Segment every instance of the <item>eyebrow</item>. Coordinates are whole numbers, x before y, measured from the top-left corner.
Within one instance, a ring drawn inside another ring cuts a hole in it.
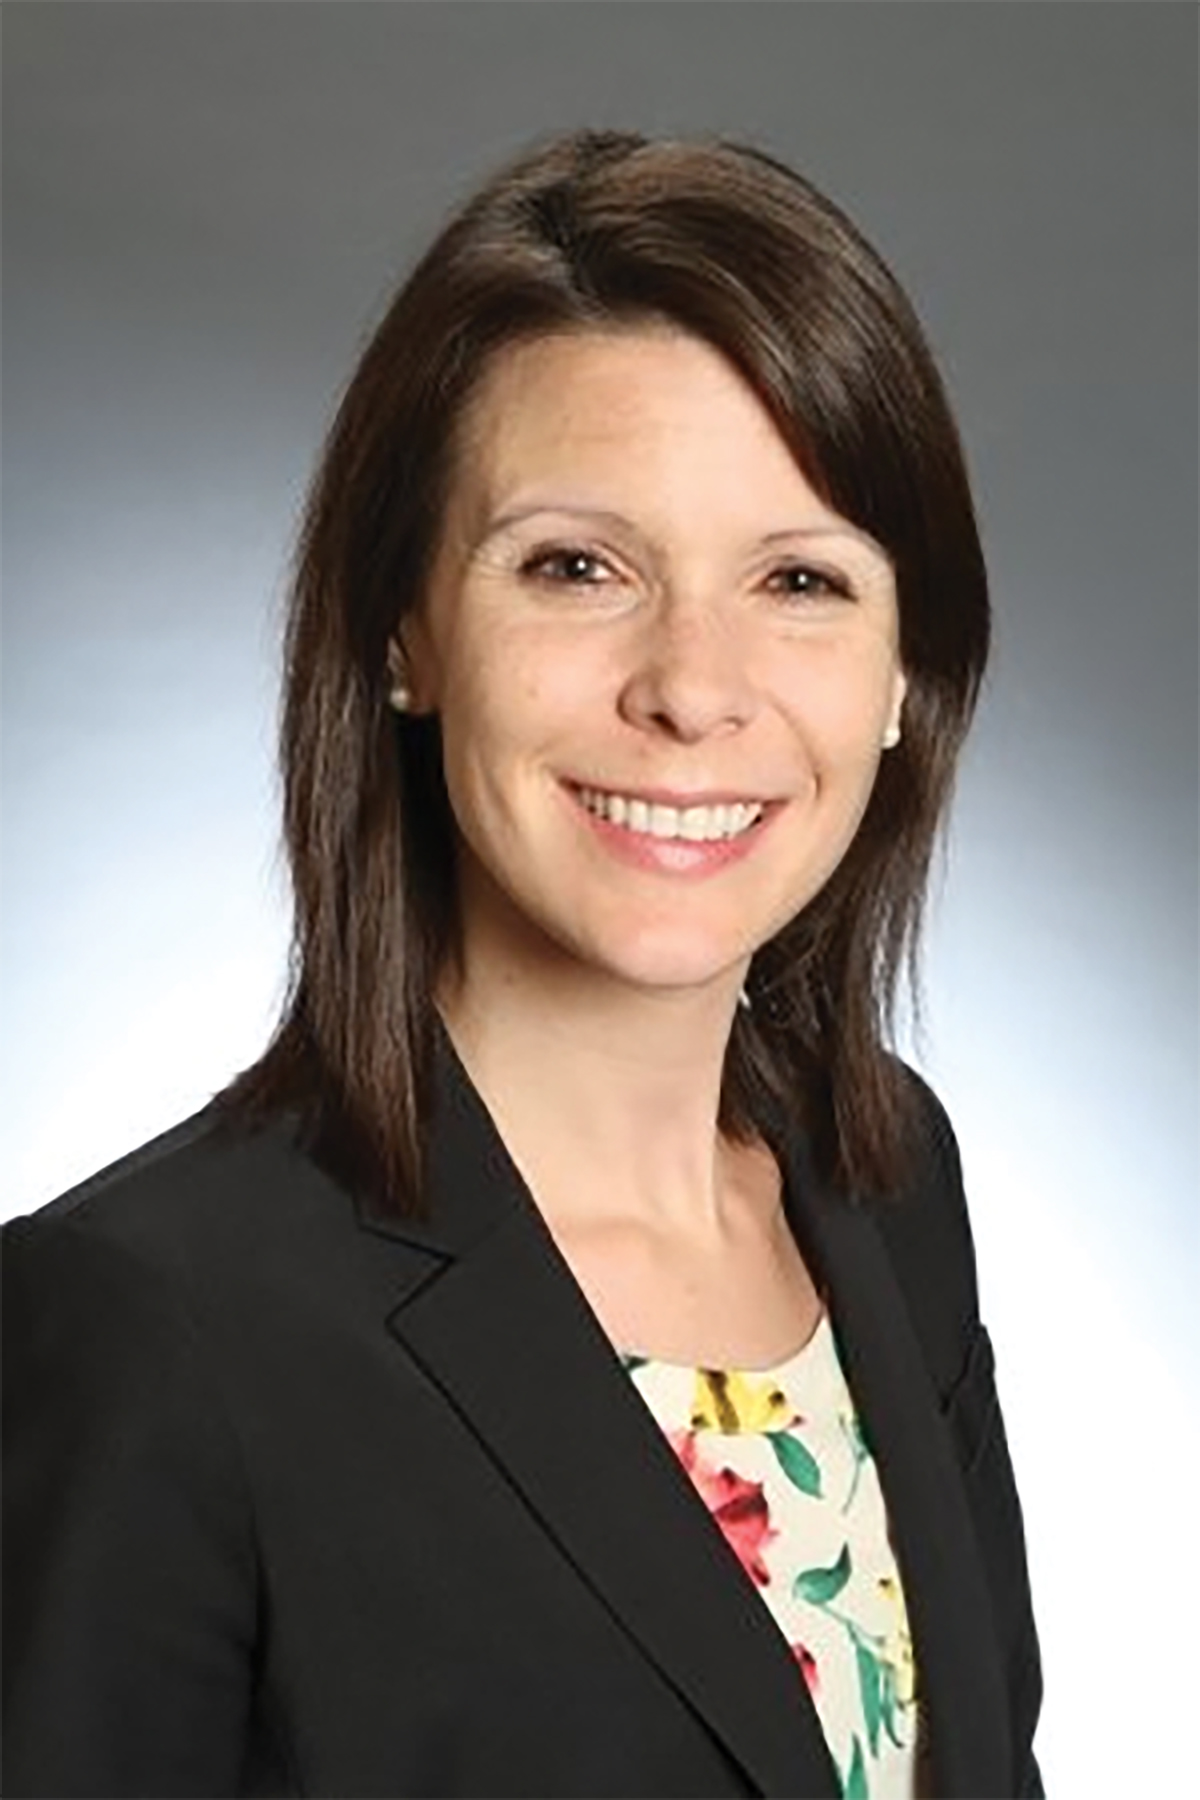
[[[489,520],[482,530],[476,547],[505,530],[545,511],[584,517],[639,535],[640,531],[636,523],[618,511],[591,505],[547,499],[508,510]],[[799,526],[768,533],[758,540],[759,545],[766,546],[792,538],[849,537],[890,564],[892,558],[881,543],[863,529],[847,521],[836,524]]]

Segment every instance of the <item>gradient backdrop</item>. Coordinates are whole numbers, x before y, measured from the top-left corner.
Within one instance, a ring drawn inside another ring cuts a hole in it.
[[[1197,13],[1190,4],[453,3],[427,4],[10,4],[4,10],[3,1212],[26,1210],[195,1108],[262,1044],[280,989],[286,929],[271,765],[278,611],[297,506],[332,404],[385,297],[454,201],[533,132],[590,123],[748,137],[795,163],[848,208],[893,264],[925,319],[956,402],[976,483],[997,608],[996,661],[965,769],[928,950],[928,1037],[908,1047],[943,1095],[958,1129],[1027,1521],[1049,1688],[1041,1757],[1060,1799],[1178,1791],[1194,1703],[1195,1575],[1197,1312]]]

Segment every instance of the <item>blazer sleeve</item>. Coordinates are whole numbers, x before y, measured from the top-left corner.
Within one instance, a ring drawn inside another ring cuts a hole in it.
[[[249,1707],[256,1610],[255,1552],[247,1494],[232,1430],[204,1362],[202,1342],[171,1276],[87,1221],[45,1214],[13,1220],[3,1231],[4,1367],[4,1792],[10,1796],[221,1796],[239,1792]]]
[[[931,1123],[936,1171],[932,1240],[908,1244],[906,1287],[915,1321],[926,1336],[926,1353],[960,1466],[986,1570],[1007,1678],[1017,1800],[1042,1800],[1044,1789],[1033,1746],[1042,1700],[1041,1656],[1032,1603],[1022,1514],[997,1386],[992,1341],[979,1315],[975,1254],[958,1144],[949,1118],[938,1097],[921,1081]],[[936,1310],[929,1307],[929,1268],[947,1273]]]

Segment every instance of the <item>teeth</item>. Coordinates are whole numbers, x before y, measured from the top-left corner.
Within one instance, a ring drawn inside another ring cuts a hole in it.
[[[757,820],[763,812],[762,803],[753,802],[697,806],[681,809],[585,788],[579,790],[581,800],[590,811],[616,825],[660,839],[680,839],[693,842],[712,841],[737,836]]]

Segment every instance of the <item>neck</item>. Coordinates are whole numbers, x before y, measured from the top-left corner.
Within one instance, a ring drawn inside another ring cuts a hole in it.
[[[704,1236],[721,1232],[731,1197],[735,1151],[717,1132],[723,1062],[743,973],[737,968],[700,988],[642,988],[570,962],[548,969],[467,956],[462,971],[444,981],[436,1001],[451,1040],[539,1205],[565,1228],[618,1221]]]

